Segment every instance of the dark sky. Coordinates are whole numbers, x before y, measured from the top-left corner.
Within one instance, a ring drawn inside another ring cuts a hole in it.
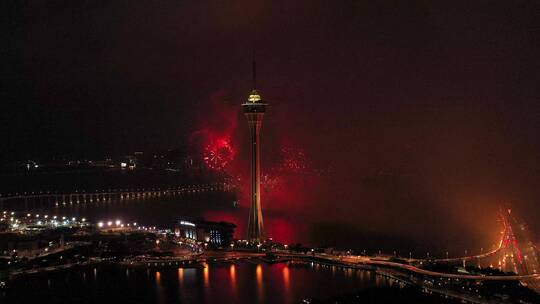
[[[532,1],[416,1],[201,1],[31,1],[3,1],[0,53],[2,159],[21,159],[65,155],[92,156],[180,146],[204,121],[213,122],[217,115],[204,115],[217,91],[227,105],[243,103],[250,86],[251,50],[257,49],[259,91],[272,106],[265,123],[266,138],[284,138],[303,147],[315,161],[334,166],[339,182],[319,196],[324,200],[345,201],[338,213],[364,209],[372,198],[379,203],[368,215],[390,220],[402,211],[413,208],[434,223],[444,217],[462,222],[484,234],[498,205],[509,202],[522,211],[531,225],[539,228],[537,206],[540,199],[540,59],[540,3]],[[321,203],[321,211],[333,205]],[[418,221],[414,215],[404,224]]]

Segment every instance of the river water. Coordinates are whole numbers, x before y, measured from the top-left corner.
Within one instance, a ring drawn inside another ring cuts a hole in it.
[[[335,266],[326,266],[303,262],[293,262],[270,264],[256,260],[248,260],[234,263],[211,263],[191,268],[167,268],[163,269],[127,268],[114,265],[82,268],[46,274],[37,275],[16,280],[11,283],[5,300],[9,303],[188,303],[299,303],[306,298],[325,299],[329,297],[356,292],[366,288],[388,286],[398,283],[369,271],[343,268]]]

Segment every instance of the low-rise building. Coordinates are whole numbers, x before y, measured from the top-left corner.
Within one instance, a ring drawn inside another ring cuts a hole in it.
[[[202,219],[196,220],[184,218],[177,221],[175,228],[175,233],[177,237],[179,237],[205,243],[215,248],[227,246],[232,243],[234,232],[236,225],[232,223],[224,222],[216,222],[206,221]]]

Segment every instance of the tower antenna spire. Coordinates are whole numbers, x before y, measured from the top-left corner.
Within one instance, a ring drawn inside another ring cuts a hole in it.
[[[256,82],[256,66],[255,53],[255,49],[253,50],[252,59],[252,72],[253,88],[255,91],[257,83]]]

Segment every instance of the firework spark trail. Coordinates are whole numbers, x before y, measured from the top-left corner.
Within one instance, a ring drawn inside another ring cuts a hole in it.
[[[203,153],[203,159],[207,167],[211,169],[219,171],[224,170],[228,166],[230,162],[234,160],[236,152],[231,143],[231,138],[227,134],[212,140],[205,146]]]

